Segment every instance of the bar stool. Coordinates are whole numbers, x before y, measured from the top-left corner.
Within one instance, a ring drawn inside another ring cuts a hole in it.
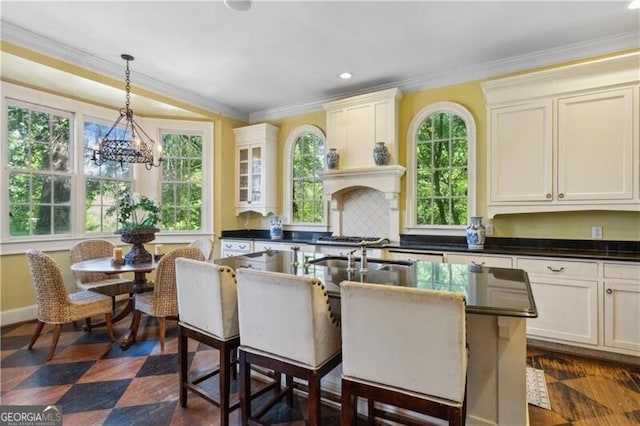
[[[237,374],[236,366],[237,360],[235,355],[240,342],[238,323],[237,292],[235,272],[231,268],[210,263],[179,257],[175,262],[176,268],[177,292],[179,317],[178,328],[178,354],[180,366],[180,406],[186,407],[188,390],[220,408],[220,424],[224,426],[229,425],[229,413],[239,407],[239,402],[230,405],[230,389],[231,377],[236,378]],[[220,355],[219,367],[198,376],[189,379],[188,352],[188,338],[218,350]],[[201,383],[215,376],[219,374],[219,400],[202,387]]]
[[[281,273],[246,269],[238,269],[238,298],[241,345],[239,349],[240,367],[240,400],[242,412],[242,424],[256,423],[286,395],[289,406],[293,403],[293,376],[308,381],[308,399],[309,421],[311,425],[319,425],[321,416],[320,389],[320,379],[341,363],[341,342],[339,321],[332,315],[325,287],[316,278],[302,277]],[[279,393],[256,414],[252,414],[250,400],[251,389],[250,370],[251,365],[261,366],[274,371],[276,376],[283,372],[286,377],[286,388]]]
[[[466,415],[466,380],[467,362],[465,308],[464,296],[456,293],[385,285],[343,281],[341,285],[341,309],[343,352],[342,395],[342,426],[355,425],[358,396],[368,399],[369,423],[378,417],[406,424],[406,420],[375,407],[377,402],[448,420],[450,425],[464,425]]]

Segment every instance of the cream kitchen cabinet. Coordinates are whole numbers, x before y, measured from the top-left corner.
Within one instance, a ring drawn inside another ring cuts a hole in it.
[[[270,250],[287,251],[291,251],[294,246],[299,248],[300,253],[315,253],[315,246],[308,244],[302,244],[289,241],[286,242],[282,241],[274,240],[272,241],[254,241],[254,252],[265,251]]]
[[[490,201],[494,203],[517,202],[551,202],[553,189],[552,146],[552,99],[546,99],[514,106],[509,106],[491,109],[490,113],[491,133],[489,139],[489,152],[488,161],[490,196]]]
[[[538,312],[538,318],[527,320],[527,334],[532,337],[537,337],[562,342],[572,342],[597,346],[599,341],[599,304],[598,262],[586,261],[578,261],[554,258],[523,258],[516,259],[516,268],[525,270],[528,274]]]
[[[640,264],[605,262],[603,266],[604,296],[604,346],[640,352]]]
[[[384,251],[383,256],[384,258],[389,260],[412,261],[420,261],[438,263],[443,263],[444,259],[443,253],[426,252],[422,252],[413,250],[408,250],[388,249]]]
[[[277,160],[278,128],[266,123],[234,129],[236,148],[235,167],[236,215],[243,212],[252,211],[260,213],[265,216],[269,213],[277,213],[277,175],[278,165]]]
[[[596,201],[630,201],[633,197],[633,166],[639,162],[634,161],[634,150],[633,89],[629,87],[624,89],[600,91],[583,95],[559,98],[558,103],[557,178],[556,197],[559,202],[569,202],[581,200]]]
[[[456,253],[446,253],[445,255],[446,263],[451,263],[466,264],[491,267],[510,268],[512,267],[512,257],[510,256],[476,254]]]
[[[241,240],[229,239],[221,239],[221,257],[228,257],[247,254],[253,252],[253,241],[249,240],[239,239]]]
[[[583,210],[627,210],[636,211],[640,202],[640,147],[638,107],[640,102],[639,87],[640,75],[637,71],[638,54],[511,77],[483,83],[488,113],[488,199],[487,214],[490,218],[497,214],[510,213]]]

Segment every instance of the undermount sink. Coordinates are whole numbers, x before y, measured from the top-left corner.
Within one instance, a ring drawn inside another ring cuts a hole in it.
[[[396,261],[380,259],[374,259],[367,259],[367,263],[369,271],[381,270],[394,271],[410,269],[413,265],[413,262],[403,261]],[[308,263],[318,266],[341,269],[345,270],[349,267],[347,257],[341,256],[329,256],[311,260]],[[355,269],[359,270],[361,266],[360,258],[355,258]]]

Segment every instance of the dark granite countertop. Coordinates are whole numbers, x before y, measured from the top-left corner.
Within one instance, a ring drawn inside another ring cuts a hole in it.
[[[246,267],[303,276],[316,277],[323,282],[332,303],[332,309],[339,313],[340,283],[346,280],[365,282],[384,285],[393,285],[461,293],[465,295],[467,312],[475,314],[534,318],[538,315],[527,273],[520,269],[500,268],[458,264],[448,264],[419,261],[410,262],[369,259],[367,272],[360,272],[360,262],[358,258],[353,272],[349,272],[344,263],[344,258],[316,253],[312,254],[298,253],[295,259],[293,251],[265,251],[213,260],[217,264],[222,264],[235,269]]]
[[[537,256],[585,259],[640,262],[640,241],[580,240],[555,239],[503,238],[487,237],[484,248],[480,250],[469,250],[464,237],[433,236],[402,234],[399,242],[392,242],[383,246],[388,249],[407,252],[422,253],[433,253],[452,252],[486,254],[518,256]],[[328,232],[298,232],[284,231],[284,240],[271,240],[269,230],[237,230],[235,231],[222,231],[221,238],[247,239],[254,240],[304,244],[318,244],[318,238],[332,234]],[[320,242],[324,245],[336,245],[357,246],[357,244]]]

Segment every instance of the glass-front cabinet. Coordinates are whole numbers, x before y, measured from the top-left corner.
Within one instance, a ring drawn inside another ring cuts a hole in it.
[[[234,129],[236,141],[236,214],[248,211],[254,211],[266,215],[270,213],[277,213],[277,191],[276,184],[277,174],[277,148],[278,128],[266,123]]]

